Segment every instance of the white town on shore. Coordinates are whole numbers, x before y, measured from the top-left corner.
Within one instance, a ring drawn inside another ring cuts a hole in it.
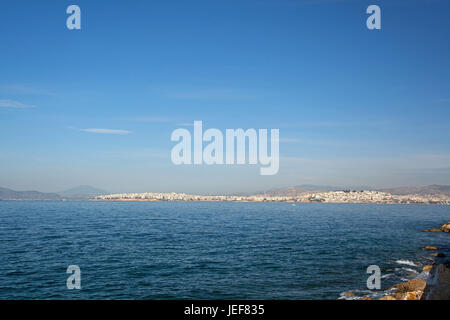
[[[207,201],[240,202],[294,202],[305,203],[309,202],[324,203],[374,203],[397,204],[431,204],[450,205],[450,197],[444,194],[434,195],[394,195],[387,192],[364,190],[360,191],[348,190],[343,191],[313,192],[306,192],[300,193],[294,196],[273,196],[262,194],[248,195],[244,196],[234,195],[194,195],[182,193],[154,193],[150,192],[142,193],[127,193],[103,195],[93,198],[93,200],[102,201]]]

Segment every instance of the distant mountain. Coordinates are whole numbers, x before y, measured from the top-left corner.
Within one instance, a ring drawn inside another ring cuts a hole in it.
[[[430,186],[418,187],[405,187],[391,188],[381,189],[378,191],[388,192],[394,195],[405,195],[409,194],[428,195],[432,195],[443,194],[449,196],[450,196],[450,186],[446,185],[428,185]]]
[[[61,196],[55,193],[44,193],[36,191],[16,191],[11,189],[5,188],[0,187],[0,200],[62,200]]]
[[[104,195],[108,193],[107,191],[97,188],[91,186],[83,185],[82,186],[78,186],[64,191],[59,192],[59,193],[62,197],[66,199],[79,200],[89,199],[100,195]]]
[[[350,190],[375,190],[383,192],[388,192],[394,195],[404,195],[417,194],[422,196],[427,195],[436,195],[441,194],[445,195],[450,196],[450,186],[446,185],[432,185],[420,187],[403,187],[393,188],[375,189],[367,186],[337,187],[328,186],[310,185],[300,185],[298,186],[294,186],[282,188],[272,189],[264,192],[260,192],[257,194],[265,194],[269,196],[294,196],[298,195],[302,193],[311,192],[325,192],[329,191]]]

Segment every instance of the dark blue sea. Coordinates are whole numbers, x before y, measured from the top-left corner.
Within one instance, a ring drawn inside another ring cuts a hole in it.
[[[426,228],[437,227],[450,220],[450,206],[406,205],[325,204],[251,203],[165,202],[30,202],[0,201],[0,299],[335,299],[342,298],[342,292],[353,291],[358,296],[379,296],[392,284],[422,275],[422,266],[431,262],[431,253],[421,249],[427,245],[435,245],[447,253],[450,248],[450,234],[421,232]],[[379,265],[382,272],[382,291],[369,291],[366,286],[367,275],[366,270],[369,265]],[[81,270],[81,290],[67,290],[66,282],[69,275],[66,271],[69,265],[78,265]]]

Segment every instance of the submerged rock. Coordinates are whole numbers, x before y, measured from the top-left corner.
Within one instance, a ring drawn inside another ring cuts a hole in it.
[[[440,228],[436,228],[426,229],[423,231],[428,232],[445,232],[449,233],[450,231],[450,222],[446,223],[444,223]]]
[[[427,246],[423,249],[426,250],[436,250],[439,248],[432,246]]]
[[[442,230],[437,228],[433,228],[431,229],[426,229],[423,231],[428,232],[442,232]]]
[[[379,299],[380,300],[398,300],[393,297],[394,296],[388,295],[390,296],[385,296]]]
[[[433,266],[431,265],[427,265],[423,267],[422,271],[428,272],[431,271],[431,270]]]
[[[432,256],[436,257],[440,257],[441,258],[445,257],[445,254],[443,253],[433,253]]]
[[[346,292],[342,295],[346,297],[351,297],[355,296],[355,293],[351,292]]]
[[[450,222],[448,222],[446,223],[441,226],[441,230],[444,232],[448,232],[446,233],[450,232]]]

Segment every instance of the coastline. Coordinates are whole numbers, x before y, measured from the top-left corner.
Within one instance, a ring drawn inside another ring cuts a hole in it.
[[[423,202],[413,203],[403,203],[381,202],[333,202],[329,201],[325,202],[306,201],[302,202],[298,201],[262,201],[240,200],[230,201],[208,200],[166,200],[144,199],[119,199],[109,200],[90,199],[86,200],[54,200],[57,201],[78,201],[101,202],[165,202],[188,203],[193,203],[197,202],[202,203],[216,203],[220,202],[237,203],[284,203],[294,205],[299,204],[309,204],[313,203],[330,204],[367,204],[392,205],[392,206],[399,205],[408,205],[415,206],[413,205],[434,206],[449,206],[450,203],[427,203]],[[43,201],[41,200],[6,200],[9,201]]]
[[[262,194],[240,196],[222,195],[196,195],[181,193],[156,193],[152,192],[138,193],[127,193],[103,195],[92,198],[93,201],[172,201],[176,202],[180,201],[189,202],[193,201],[218,202],[282,202],[295,204],[296,203],[363,203],[386,204],[423,204],[450,205],[450,197],[444,194],[432,195],[420,195],[416,194],[400,195],[394,195],[390,193],[370,190],[363,190],[359,191],[349,190],[343,191],[315,192],[306,192],[291,196],[273,196]]]

